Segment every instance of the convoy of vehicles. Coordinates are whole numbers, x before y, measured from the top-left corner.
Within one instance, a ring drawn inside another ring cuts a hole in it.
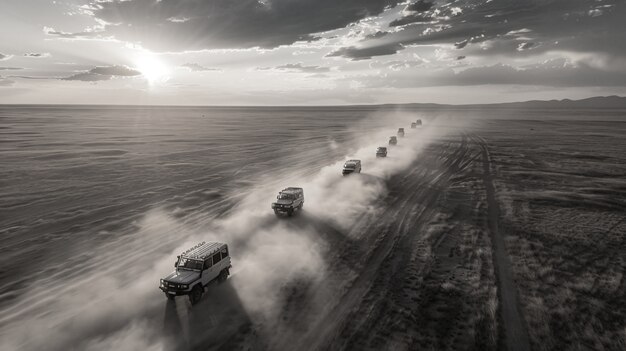
[[[303,189],[298,187],[288,187],[279,192],[276,202],[272,203],[271,207],[274,211],[276,215],[285,214],[292,216],[296,210],[302,210],[304,202],[304,198]]]
[[[344,176],[353,173],[361,173],[361,162],[360,160],[352,159],[354,160],[350,160],[346,161],[343,167],[342,173]]]
[[[175,270],[164,278],[160,280],[160,288],[165,294],[168,299],[172,300],[177,296],[188,295],[191,304],[195,304],[199,302],[204,292],[204,288],[213,281],[224,282],[230,274],[231,262],[228,247],[226,244],[215,242],[201,242],[179,255],[175,263]]]
[[[387,148],[385,147],[378,147],[376,151],[376,157],[386,157],[387,155]]]
[[[173,300],[177,296],[187,295],[192,305],[198,304],[206,287],[214,281],[222,282],[226,281],[230,273],[231,261],[227,244],[215,242],[201,242],[179,255],[175,263],[175,270],[160,281],[160,288],[169,300]],[[270,204],[276,215],[285,214],[292,216],[295,211],[302,210],[304,203],[304,196],[303,189],[298,187],[288,187],[278,193],[277,201]],[[345,162],[342,171],[343,176],[353,173],[361,173],[361,160],[352,159]],[[381,146],[376,149],[376,157],[387,157],[387,147]],[[396,145],[398,141],[396,136],[390,136],[388,145]],[[423,124],[419,118],[416,122],[411,123],[411,129]],[[404,128],[399,128],[397,134],[400,138],[405,136]]]

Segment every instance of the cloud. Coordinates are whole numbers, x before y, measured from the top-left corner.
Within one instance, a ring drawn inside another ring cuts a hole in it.
[[[517,67],[505,64],[499,64],[468,68],[459,72],[448,68],[432,70],[423,70],[410,75],[405,73],[391,74],[383,81],[378,75],[360,79],[363,85],[370,88],[379,87],[410,88],[420,87],[449,86],[505,85],[520,85],[562,87],[611,87],[626,86],[626,72],[609,72],[597,69],[583,62],[574,62],[564,59],[554,59],[542,63]]]
[[[417,2],[409,4],[405,9],[405,11],[423,12],[428,10],[432,8],[434,4],[433,2],[426,1],[422,0],[418,0]]]
[[[188,69],[191,71],[196,71],[194,72],[203,71],[221,71],[221,69],[217,68],[206,67],[201,65],[197,63],[186,63],[180,66]]]
[[[530,42],[523,42],[525,43],[520,43],[517,48],[518,51],[521,51],[528,50],[534,47],[535,45],[534,43]]]
[[[392,32],[382,40],[373,40],[365,44],[371,47],[376,46],[389,47],[394,44],[400,44],[405,47],[413,45],[456,45],[460,50],[473,44],[488,41],[494,45],[472,48],[477,55],[536,55],[553,50],[587,52],[597,52],[618,56],[626,56],[626,22],[622,21],[626,13],[626,4],[616,0],[585,0],[577,1],[563,0],[541,1],[496,0],[488,1],[468,0],[454,2],[455,6],[443,5],[438,8],[433,6],[421,12],[403,10],[403,17],[390,21],[390,26],[408,25],[400,31]],[[518,50],[519,43],[515,40],[533,41],[532,51],[529,43],[522,46],[522,50]],[[436,25],[440,26],[438,30],[429,30]],[[387,50],[380,50],[381,54],[387,54]]]
[[[1,76],[0,77],[0,87],[4,87],[13,85],[15,82],[12,80],[5,78]]]
[[[314,65],[310,66],[306,66],[301,63],[291,63],[273,67],[260,67],[256,69],[261,71],[268,70],[272,70],[288,72],[307,73],[315,73],[319,74],[322,73],[331,72],[329,67],[318,66]]]
[[[7,70],[21,70],[24,68],[18,67],[0,67],[0,71]]]
[[[124,66],[118,65],[113,66],[99,66],[92,69],[86,72],[77,73],[68,77],[62,78],[62,80],[81,81],[93,82],[100,81],[104,81],[109,80],[114,77],[128,77],[141,75],[141,72],[131,68]]]
[[[388,44],[366,47],[368,46],[360,47],[352,46],[340,48],[332,52],[327,55],[329,57],[335,57],[339,56],[347,58],[354,60],[360,60],[369,59],[375,56],[392,55],[403,49],[403,45],[396,43],[386,43]]]
[[[12,55],[0,53],[0,61],[7,60],[13,57]]]
[[[401,26],[414,23],[429,23],[434,21],[435,19],[433,17],[422,15],[424,14],[411,14],[392,21],[389,24],[390,27],[394,27]]]
[[[80,32],[73,32],[75,33],[68,32],[58,31],[51,27],[44,27],[43,30],[46,35],[58,37],[58,38],[69,39],[91,38],[96,37],[100,34],[100,30],[87,30]]]
[[[23,54],[24,57],[35,58],[43,58],[52,56],[49,54],[51,53],[27,53]]]
[[[125,1],[94,1],[89,6],[94,17],[103,24],[101,35],[112,36],[120,40],[139,43],[144,47],[156,51],[174,51],[231,48],[272,48],[297,42],[317,39],[315,34],[345,27],[362,19],[380,14],[388,7],[398,5],[402,0],[285,0],[260,1],[256,0],[170,1],[139,0]],[[50,35],[73,37],[77,33],[68,33],[56,30],[50,30]]]

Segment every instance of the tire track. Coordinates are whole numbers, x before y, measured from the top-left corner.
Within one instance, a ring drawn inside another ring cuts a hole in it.
[[[502,331],[504,336],[504,340],[500,340],[500,347],[505,346],[508,351],[522,351],[531,350],[530,341],[525,321],[522,314],[517,294],[517,288],[513,278],[510,260],[506,252],[504,239],[498,229],[498,223],[500,211],[496,197],[495,188],[491,171],[491,159],[486,141],[482,138],[478,136],[473,136],[474,141],[481,147],[482,151],[483,175],[482,173],[483,182],[485,187],[488,210],[488,216],[489,232],[491,237],[495,271],[496,271],[496,281],[498,286],[499,304]]]

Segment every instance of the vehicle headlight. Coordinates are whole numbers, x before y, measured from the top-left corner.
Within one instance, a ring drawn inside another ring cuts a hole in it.
[[[187,289],[188,287],[188,285],[186,284],[184,284],[182,285],[181,286],[182,289]]]

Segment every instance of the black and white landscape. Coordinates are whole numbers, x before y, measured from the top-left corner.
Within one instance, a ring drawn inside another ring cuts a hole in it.
[[[480,1],[262,0],[69,0],[65,1],[7,0],[0,5],[0,350],[622,350],[626,348],[626,50],[625,3],[611,0]],[[177,255],[202,241],[228,243],[232,267],[227,281],[209,284],[197,305],[184,296],[167,300],[158,283],[172,271]],[[291,216],[276,216],[271,207],[279,191],[290,186],[304,188],[305,207]],[[361,160],[362,172],[342,176],[342,166],[349,159]],[[387,157],[376,157],[377,147],[387,147]],[[397,146],[387,143],[397,135]]]

